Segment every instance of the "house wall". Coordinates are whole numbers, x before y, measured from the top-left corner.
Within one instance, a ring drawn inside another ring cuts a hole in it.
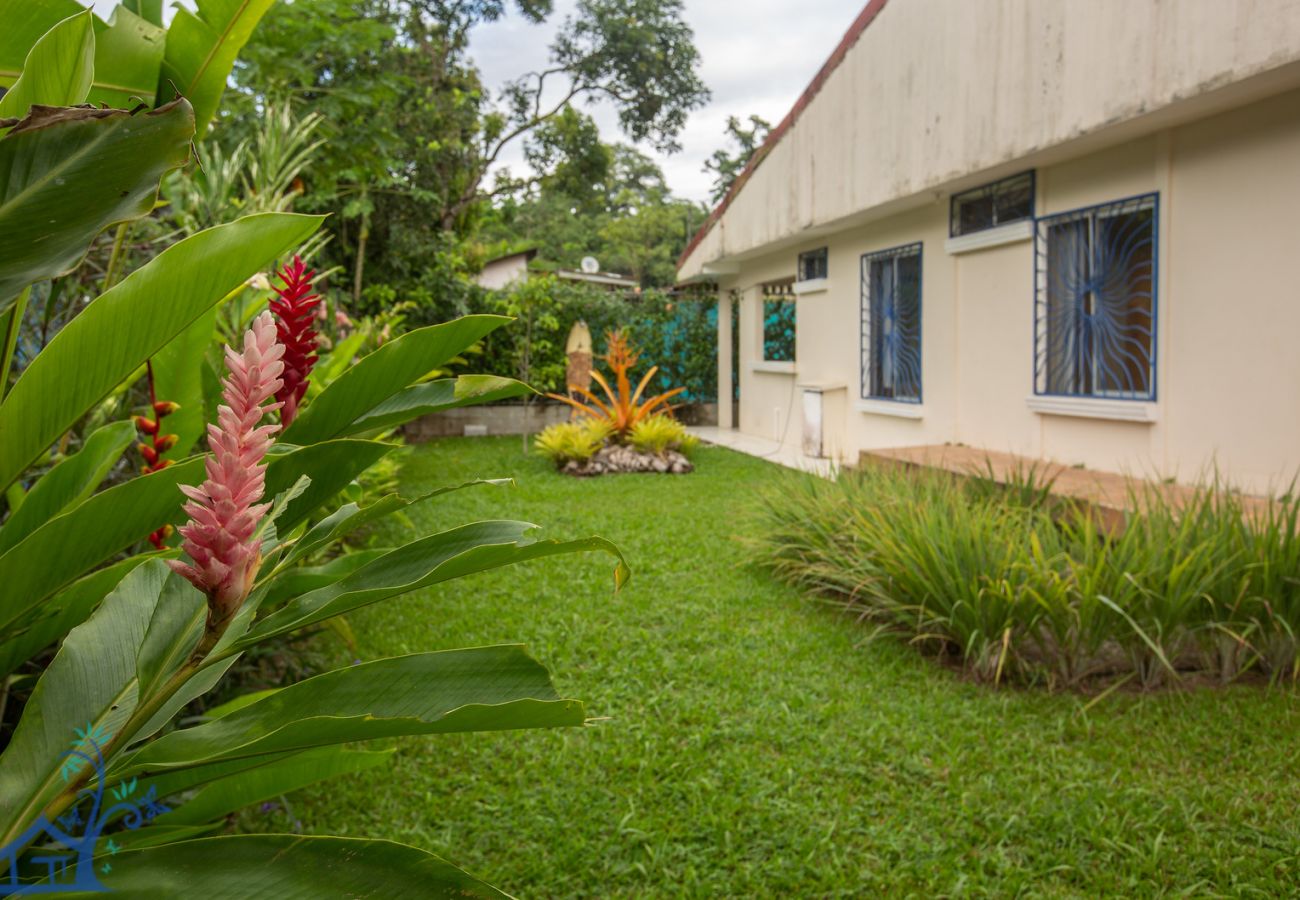
[[[517,254],[488,262],[475,278],[477,284],[483,288],[495,290],[505,288],[527,276],[528,255],[524,254]]]
[[[680,278],[722,272],[734,261],[764,254],[778,244],[797,244],[811,230],[839,229],[864,218],[880,218],[899,207],[922,204],[932,192],[985,181],[1028,159],[1040,167],[1150,134],[1300,86],[1300,2],[1276,0],[888,0],[745,182],[723,213],[681,263]]]
[[[777,438],[774,410],[781,409],[789,442],[800,436],[798,383],[842,382],[849,398],[840,421],[829,423],[841,458],[852,461],[862,449],[955,442],[1107,470],[1192,480],[1215,461],[1233,481],[1250,490],[1263,491],[1291,477],[1300,464],[1300,258],[1300,91],[1295,91],[1037,170],[1037,213],[1048,214],[1158,191],[1157,394],[1150,421],[1136,422],[1045,413],[1032,409],[1034,245],[1030,238],[954,255],[946,249],[949,192],[937,192],[919,206],[874,222],[845,228],[743,261],[721,284],[741,294],[741,431]],[[859,400],[860,255],[912,242],[922,241],[923,404],[916,406]],[[828,246],[828,290],[799,297],[797,308],[797,359],[794,373],[773,374],[761,366],[761,283],[793,276],[798,252]],[[730,372],[719,367],[723,394]]]

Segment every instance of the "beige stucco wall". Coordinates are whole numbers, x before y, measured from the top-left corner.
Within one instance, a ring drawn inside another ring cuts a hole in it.
[[[834,229],[925,202],[925,194],[978,182],[1025,164],[1046,165],[1167,128],[1300,85],[1300,3],[1287,0],[889,0],[789,130],[765,158],[713,228],[682,263],[681,278],[726,271],[734,262],[800,241],[812,230]]]
[[[1026,403],[1033,391],[1033,242],[1029,239],[956,255],[946,251],[948,194],[940,191],[908,211],[798,242],[739,262],[739,272],[722,279],[723,290],[736,289],[741,298],[741,430],[776,438],[776,409],[789,424],[787,439],[796,443],[800,434],[798,383],[844,382],[849,401],[840,421],[827,424],[838,436],[840,456],[851,461],[861,449],[954,441],[1114,471],[1192,479],[1214,462],[1238,485],[1257,492],[1278,486],[1300,467],[1300,221],[1300,90],[1037,169],[1037,212],[1046,214],[1154,191],[1159,192],[1157,399],[1151,422],[1128,422],[1038,413]],[[922,240],[923,401],[920,418],[897,418],[854,403],[859,394],[859,259],[861,254]],[[760,284],[793,275],[798,251],[828,246],[828,290],[798,299],[796,372],[788,375],[754,370],[761,355]],[[723,394],[729,369],[720,368]]]

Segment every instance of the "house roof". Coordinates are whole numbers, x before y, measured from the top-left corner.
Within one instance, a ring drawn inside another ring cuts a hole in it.
[[[526,261],[530,261],[538,255],[539,251],[537,247],[528,247],[528,248],[517,250],[500,255],[487,260],[483,264],[484,269],[493,263],[522,256],[525,257]]]
[[[869,0],[853,22],[839,43],[779,124],[770,131],[762,145],[753,154],[722,200],[710,213],[678,258],[678,267],[682,266],[690,255],[716,223],[763,160],[790,129],[824,85],[832,73],[838,68],[861,35],[886,5],[889,0]]]

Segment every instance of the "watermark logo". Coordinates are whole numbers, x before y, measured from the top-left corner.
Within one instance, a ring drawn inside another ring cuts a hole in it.
[[[106,774],[102,748],[112,737],[90,723],[83,729],[76,729],[71,750],[65,752],[59,772],[65,783],[82,777],[88,766],[94,768],[93,786],[78,789],[76,802],[53,822],[44,813],[24,832],[0,850],[0,896],[107,891],[99,877],[112,872],[112,860],[122,848],[110,837],[104,846],[105,854],[95,855],[104,829],[116,824],[133,831],[170,809],[158,801],[154,786],[137,797],[137,778],[121,782],[108,791],[108,804],[105,800]]]

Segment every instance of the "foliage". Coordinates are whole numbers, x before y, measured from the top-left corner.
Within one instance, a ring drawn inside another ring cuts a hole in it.
[[[424,0],[315,0],[310,17],[287,5],[271,10],[235,75],[245,102],[232,113],[232,127],[247,127],[269,101],[292,96],[325,117],[327,146],[306,177],[305,209],[337,214],[330,226],[334,240],[324,263],[346,266],[351,275],[353,302],[361,301],[366,283],[387,284],[397,296],[431,306],[428,320],[468,310],[464,283],[479,261],[459,243],[474,235],[488,200],[519,194],[534,182],[496,166],[505,149],[545,130],[530,158],[549,167],[536,177],[583,169],[604,153],[574,105],[598,99],[613,105],[629,137],[671,148],[688,112],[702,104],[708,94],[696,73],[700,63],[679,0],[581,0],[575,14],[560,24],[546,69],[510,80],[494,98],[484,87],[467,49],[474,28],[505,15],[507,3],[435,3]],[[551,4],[527,0],[514,5],[527,22],[540,23],[551,15]]]
[[[639,355],[622,331],[611,331],[606,334],[607,350],[601,358],[612,372],[615,382],[614,388],[599,371],[593,368],[591,377],[602,389],[605,395],[604,401],[586,388],[571,385],[569,389],[581,399],[559,394],[548,394],[551,398],[568,404],[581,414],[606,424],[612,438],[619,442],[626,442],[636,425],[653,414],[670,412],[672,408],[668,401],[686,389],[679,387],[642,399],[643,393],[654,377],[658,367],[652,366],[641,379],[634,391],[631,387],[629,373],[639,360]]]
[[[698,204],[672,196],[661,170],[649,157],[634,148],[620,144],[591,144],[585,135],[594,134],[595,125],[587,116],[576,112],[541,129],[528,146],[534,166],[547,172],[530,191],[505,198],[484,214],[478,240],[489,246],[507,247],[525,241],[539,252],[534,264],[538,268],[574,268],[583,256],[595,256],[605,270],[629,273],[644,287],[670,288],[676,281],[676,259],[705,213]]]
[[[559,467],[570,461],[586,462],[603,446],[610,433],[608,423],[592,419],[551,424],[535,438],[534,445],[538,453]]]
[[[789,478],[766,495],[752,558],[785,581],[838,599],[864,618],[907,637],[913,644],[957,661],[980,679],[1042,682],[1054,686],[1081,686],[1099,678],[1137,679],[1144,687],[1204,675],[1228,682],[1253,669],[1275,678],[1295,678],[1300,612],[1300,497],[1290,493],[1261,512],[1249,511],[1239,495],[1216,483],[1177,503],[1154,487],[1137,495],[1125,528],[1112,534],[1088,505],[1056,503],[1029,472],[1008,488],[935,474],[872,470],[842,473],[836,481]]]
[[[632,429],[629,436],[629,442],[639,451],[661,455],[671,449],[689,453],[698,448],[698,438],[688,433],[684,425],[670,416],[662,414],[656,414],[640,420]]]
[[[711,200],[714,206],[723,200],[771,131],[771,125],[758,115],[750,115],[748,129],[737,116],[729,116],[726,125],[726,136],[735,149],[724,148],[716,150],[704,165],[704,170],[716,174],[711,190]]]
[[[580,670],[589,705],[615,717],[584,732],[533,732],[442,741],[432,757],[423,741],[404,739],[388,763],[241,814],[245,829],[357,834],[423,845],[521,897],[1067,897],[1292,894],[1300,796],[1292,749],[1300,721],[1296,692],[1250,687],[1099,695],[988,689],[927,661],[899,641],[869,639],[852,615],[808,601],[755,566],[735,565],[737,538],[758,537],[762,524],[749,514],[755,495],[783,474],[775,464],[706,445],[689,479],[559,479],[542,457],[519,458],[517,438],[451,438],[416,447],[402,474],[405,494],[511,467],[521,484],[505,498],[466,490],[409,511],[417,530],[502,513],[514,518],[563,517],[565,530],[615,535],[637,566],[636,577],[611,606],[598,559],[580,557],[574,570],[543,566],[483,574],[473,593],[431,589],[356,613],[354,623],[364,655],[397,654],[453,634],[465,643],[490,644],[525,632],[562,673]],[[382,528],[391,541],[405,532],[391,521]],[[509,816],[508,830],[484,808]]]
[[[545,669],[515,645],[411,654],[341,667],[291,685],[239,698],[195,721],[180,716],[250,650],[407,592],[524,560],[588,551],[619,552],[600,538],[563,542],[541,539],[534,524],[497,519],[431,530],[388,550],[359,554],[347,566],[303,568],[357,530],[416,502],[390,493],[365,506],[340,502],[339,495],[394,446],[362,436],[385,431],[429,410],[527,392],[518,382],[490,376],[426,379],[506,321],[479,315],[411,331],[352,361],[308,399],[261,464],[280,422],[264,423],[283,351],[269,311],[243,332],[266,298],[258,277],[312,238],[322,218],[271,211],[208,228],[171,245],[123,279],[105,277],[102,291],[32,358],[0,405],[0,482],[8,515],[0,526],[0,653],[5,679],[0,707],[18,721],[0,753],[0,843],[25,883],[55,877],[41,845],[59,822],[77,856],[75,879],[81,889],[124,888],[203,881],[230,895],[336,892],[343,880],[396,890],[494,892],[435,856],[385,843],[255,836],[186,841],[212,831],[236,808],[324,778],[373,766],[375,757],[342,749],[348,743],[387,737],[584,724],[583,705],[557,696]],[[10,218],[0,272],[25,303],[32,281],[62,271],[108,222],[147,211],[143,203],[121,210],[121,197],[151,198],[178,143],[171,129],[130,131],[129,124],[181,117],[184,148],[196,121],[183,98],[152,113],[62,107],[43,113],[41,166],[68,174],[78,158],[90,163],[77,177],[51,178],[46,204],[75,224],[43,214]],[[226,350],[223,404],[208,432],[215,450],[158,467],[139,477],[95,491],[135,425],[123,419],[90,434],[75,454],[62,453],[70,427],[116,408],[103,402],[131,388],[154,358],[180,347],[174,358],[197,371],[222,305],[239,307],[232,319],[242,353]],[[181,12],[167,41],[166,77],[214,106],[232,53],[267,3],[243,3],[222,21],[216,0],[199,0],[196,14]],[[98,122],[123,122],[141,157],[169,161],[138,166],[65,138],[66,131]],[[19,195],[28,168],[0,168],[0,198]],[[182,490],[188,499],[184,565],[166,527],[181,520]],[[120,871],[95,859],[99,834],[112,831],[111,854],[124,849]],[[0,138],[0,159],[31,137],[21,124]],[[345,874],[317,861],[338,854],[355,863]],[[27,85],[54,83],[53,72],[24,72]],[[27,660],[53,644],[58,649],[47,664]],[[424,493],[420,498],[492,482],[478,481]],[[132,8],[159,16],[159,5],[138,2]],[[628,576],[619,556],[615,585]]]
[[[684,401],[705,402],[716,399],[716,306],[709,297],[679,296],[652,291],[629,296],[539,275],[499,292],[485,292],[479,307],[521,319],[520,326],[499,330],[485,340],[474,364],[476,369],[520,378],[542,391],[563,392],[567,366],[565,348],[569,332],[576,322],[585,322],[594,334],[621,329],[660,366],[654,383],[662,389],[684,385]]]

